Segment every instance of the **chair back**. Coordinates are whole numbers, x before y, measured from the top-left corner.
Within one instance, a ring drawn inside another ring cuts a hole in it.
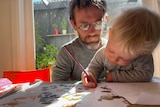
[[[46,82],[50,82],[50,69],[48,68],[44,69],[33,70],[19,71],[13,71],[5,70],[3,73],[3,78],[7,78],[11,81],[12,81],[13,84],[17,83],[21,83],[28,82],[32,83],[37,79],[38,79],[42,80]]]

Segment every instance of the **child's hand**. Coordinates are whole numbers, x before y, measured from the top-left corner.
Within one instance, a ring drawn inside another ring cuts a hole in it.
[[[113,81],[112,78],[111,72],[108,72],[105,77],[106,81],[108,82],[112,82]]]
[[[91,77],[92,81],[89,81],[86,75],[87,74],[82,74],[82,82],[84,86],[85,84],[85,86],[90,88],[94,88],[98,85],[97,84],[96,80],[91,72],[88,72],[88,75],[90,79]]]

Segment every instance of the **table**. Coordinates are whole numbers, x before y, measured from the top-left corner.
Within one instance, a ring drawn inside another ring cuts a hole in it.
[[[145,99],[147,100],[152,99],[151,103],[152,102],[154,97],[154,101],[159,100],[160,98],[160,80],[156,78],[154,78],[152,82],[138,83],[111,83],[105,82],[99,83],[97,88],[92,88],[90,89],[83,86],[80,82],[66,83],[45,83],[41,81],[36,82],[35,84],[29,85],[28,83],[24,84],[21,90],[15,93],[0,99],[0,107],[62,107],[65,105],[70,104],[74,105],[74,103],[76,107],[126,107],[130,107],[128,106],[131,102],[132,104],[137,102],[141,103],[144,98],[145,100],[144,96],[150,96],[150,98]],[[150,101],[148,101],[144,103],[150,103]],[[160,107],[159,104],[158,106],[154,106],[156,107]],[[135,107],[133,104],[131,107]]]

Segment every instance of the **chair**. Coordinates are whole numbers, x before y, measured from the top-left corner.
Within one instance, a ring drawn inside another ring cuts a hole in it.
[[[11,71],[5,70],[3,73],[3,78],[7,78],[11,81],[12,81],[13,84],[20,83],[28,82],[32,83],[37,79],[39,79],[45,82],[50,82],[50,69],[48,68],[44,69],[33,70],[19,71]]]

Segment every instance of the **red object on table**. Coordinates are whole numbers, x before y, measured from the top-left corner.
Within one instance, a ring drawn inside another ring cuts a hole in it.
[[[19,71],[7,71],[9,70],[4,71],[3,76],[4,78],[8,78],[11,82],[12,81],[13,84],[19,83],[23,83],[28,82],[32,83],[37,79],[39,79],[46,82],[50,82],[50,69],[48,68],[44,69],[33,70]]]

